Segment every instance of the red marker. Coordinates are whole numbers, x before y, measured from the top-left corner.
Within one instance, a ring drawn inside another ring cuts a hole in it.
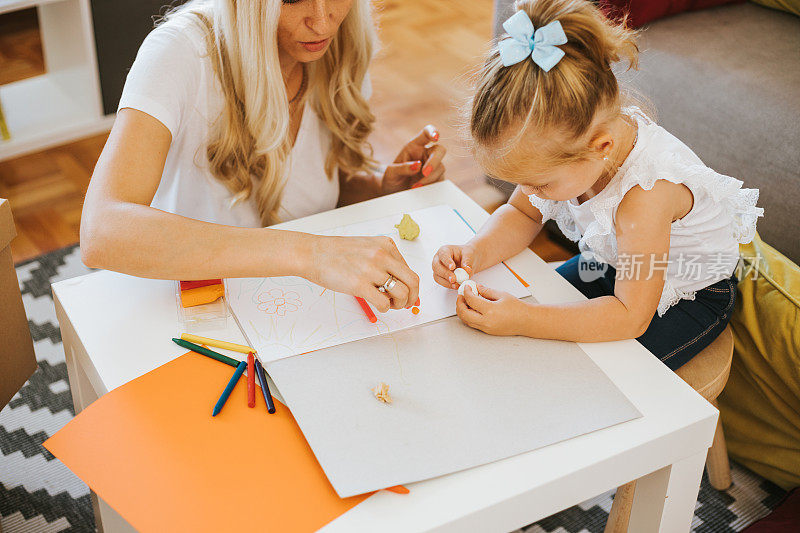
[[[355,297],[355,298],[371,323],[377,323],[377,318],[374,313],[370,307],[364,299],[360,297]]]
[[[208,280],[200,280],[184,281],[180,281],[180,288],[183,292],[183,290],[189,290],[194,288],[198,288],[222,283],[222,279],[210,279]]]
[[[248,403],[248,407],[253,408],[255,407],[255,377],[254,356],[253,352],[248,353],[247,366],[247,383]]]

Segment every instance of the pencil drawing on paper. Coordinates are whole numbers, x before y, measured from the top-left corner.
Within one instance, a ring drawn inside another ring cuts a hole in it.
[[[259,293],[257,297],[258,301],[258,309],[269,315],[274,315],[282,317],[289,313],[299,310],[302,306],[302,302],[298,293],[294,291],[287,291],[285,292],[281,289],[276,288],[268,291]]]

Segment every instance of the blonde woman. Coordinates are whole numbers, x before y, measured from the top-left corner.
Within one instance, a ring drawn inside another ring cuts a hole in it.
[[[419,281],[389,238],[325,237],[274,229],[265,226],[443,179],[443,148],[437,144],[438,133],[430,124],[401,150],[394,162],[382,167],[371,159],[368,138],[375,120],[369,109],[368,69],[376,41],[369,0],[196,0],[173,12],[146,38],[129,73],[113,129],[98,162],[87,193],[81,224],[81,248],[85,264],[145,277],[169,279],[201,279],[215,277],[301,276],[332,290],[363,297],[380,311],[409,306],[417,300]]]

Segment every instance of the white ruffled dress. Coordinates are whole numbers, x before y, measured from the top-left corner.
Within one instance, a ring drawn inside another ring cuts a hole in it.
[[[558,201],[542,199],[533,194],[529,196],[530,203],[541,212],[543,221],[554,219],[567,238],[578,241],[581,252],[590,251],[601,261],[617,267],[635,268],[636,257],[618,257],[615,224],[616,211],[626,193],[637,184],[647,191],[660,179],[686,185],[694,196],[693,206],[689,214],[671,224],[669,262],[657,267],[665,271],[665,282],[657,311],[660,316],[682,299],[693,300],[697,291],[731,276],[738,262],[738,244],[751,242],[755,234],[757,218],[763,215],[763,209],[756,206],[758,189],[742,189],[742,181],[717,173],[708,167],[683,143],[643,114],[638,108],[632,107],[625,110],[638,124],[638,139],[626,160],[609,183],[599,194],[579,205],[576,200]]]

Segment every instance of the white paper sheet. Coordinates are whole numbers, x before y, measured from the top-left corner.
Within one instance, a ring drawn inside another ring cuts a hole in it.
[[[439,476],[486,464],[640,417],[640,413],[576,343],[516,337],[494,337],[469,328],[454,318],[301,356],[282,359],[265,366],[340,498]],[[371,390],[383,382],[388,385],[392,404],[379,403]]]
[[[376,311],[377,323],[370,323],[361,308],[352,296],[329,291],[300,277],[242,278],[226,280],[229,303],[247,337],[264,362],[275,360],[369,337],[397,331],[454,315],[457,292],[436,284],[432,277],[431,262],[436,251],[444,244],[463,244],[475,234],[452,207],[442,205],[408,212],[421,228],[420,235],[413,241],[402,240],[393,226],[401,221],[403,213],[333,229],[323,234],[342,236],[375,236],[384,235],[392,237],[409,266],[420,276],[420,314],[413,314],[411,310],[394,310],[383,314]],[[508,292],[518,297],[529,296],[529,292],[503,264],[474,275],[475,280],[489,287]]]

